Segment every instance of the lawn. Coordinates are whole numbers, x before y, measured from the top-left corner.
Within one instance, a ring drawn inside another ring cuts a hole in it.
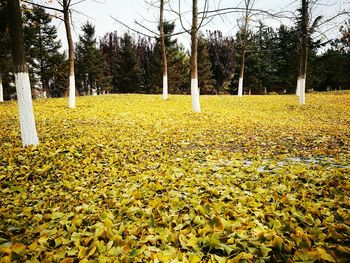
[[[157,95],[111,95],[77,98],[77,109],[68,109],[66,99],[35,100],[34,109],[40,142],[38,147],[22,148],[19,133],[16,102],[0,103],[0,262],[219,262],[350,262],[350,93],[338,94],[307,94],[307,105],[300,107],[296,96],[248,96],[241,98],[230,96],[201,96],[202,113],[192,113],[190,96],[172,96],[166,103]]]

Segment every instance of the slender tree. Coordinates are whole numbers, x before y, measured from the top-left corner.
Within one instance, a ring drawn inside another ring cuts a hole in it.
[[[7,0],[9,13],[9,21],[10,35],[12,43],[12,52],[14,67],[15,81],[17,94],[21,135],[23,146],[33,145],[37,145],[39,142],[37,134],[33,110],[29,76],[27,67],[25,61],[25,56],[23,34],[21,9],[19,0]]]
[[[298,78],[297,89],[297,95],[299,95],[299,100],[300,104],[305,104],[305,97],[306,75],[307,70],[308,50],[308,42],[309,34],[308,30],[309,20],[309,1],[307,0],[302,0],[301,11],[300,9],[301,17],[301,44],[300,65],[300,69]]]
[[[72,5],[79,4],[88,0],[77,0],[74,2],[71,0],[57,0],[57,2],[61,7],[62,9],[46,6],[41,5],[28,0],[24,2],[47,9],[63,14],[63,19],[58,17],[59,19],[63,20],[65,26],[68,45],[68,53],[69,61],[68,74],[69,78],[67,91],[69,94],[68,104],[69,108],[75,108],[75,104],[76,100],[75,96],[76,94],[75,80],[74,61],[74,45],[72,37],[71,26],[71,21]]]
[[[198,0],[193,0],[192,9],[192,18],[191,39],[191,87],[192,105],[194,112],[199,112],[201,111],[200,106],[200,93],[198,85],[198,66],[197,62],[198,56]]]
[[[163,91],[162,98],[165,100],[169,99],[168,98],[168,73],[167,56],[165,43],[164,30],[163,22],[164,20],[164,0],[160,0],[160,17],[159,22],[160,38],[162,54],[162,63],[163,83]]]
[[[69,96],[68,102],[69,108],[75,108],[75,100],[76,102],[75,95],[76,91],[75,82],[74,60],[74,45],[72,37],[71,28],[70,10],[71,0],[61,0],[63,1],[58,1],[61,5],[63,9],[63,16],[67,39],[69,52],[68,50],[69,56],[69,82],[68,86]]]
[[[0,72],[0,102],[3,102],[4,100],[3,91],[2,76]]]
[[[3,102],[4,100],[3,79],[2,75],[5,71],[7,67],[8,63],[8,50],[9,46],[8,31],[8,24],[7,7],[5,2],[0,2],[0,102]]]
[[[255,3],[255,0],[244,0],[245,8],[242,20],[243,20],[241,24],[239,24],[240,32],[239,37],[240,35],[240,41],[242,50],[241,51],[240,73],[239,75],[238,94],[239,98],[243,96],[244,74],[245,68],[245,63],[247,48],[249,29],[249,22],[251,18],[252,10]]]

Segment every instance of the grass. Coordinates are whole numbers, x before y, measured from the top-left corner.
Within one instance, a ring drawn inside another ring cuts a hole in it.
[[[306,106],[299,106],[295,96],[248,96],[241,98],[230,96],[201,96],[202,113],[192,113],[190,96],[171,96],[169,101],[162,101],[158,95],[110,95],[94,97],[78,97],[76,109],[68,109],[66,99],[35,100],[34,108],[40,142],[38,147],[22,148],[19,134],[16,102],[0,103],[0,262],[223,262],[346,262],[350,257],[350,166],[350,93],[335,93],[331,94],[308,94]]]

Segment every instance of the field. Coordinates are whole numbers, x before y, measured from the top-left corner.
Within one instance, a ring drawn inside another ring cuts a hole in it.
[[[350,93],[336,94],[307,94],[307,105],[300,107],[296,96],[248,96],[241,98],[230,96],[201,96],[202,113],[192,113],[190,96],[172,96],[166,103],[157,95],[111,95],[77,98],[77,109],[68,110],[66,99],[35,100],[34,106],[40,143],[38,147],[22,148],[19,133],[16,102],[0,103],[0,262],[219,262],[349,262],[350,256]]]

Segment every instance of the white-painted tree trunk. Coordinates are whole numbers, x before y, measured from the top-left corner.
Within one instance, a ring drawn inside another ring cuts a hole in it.
[[[18,101],[19,114],[21,135],[22,141],[23,146],[33,145],[37,145],[39,142],[37,134],[34,116],[33,110],[32,99],[31,91],[30,86],[29,74],[26,72],[22,72],[18,73],[15,73],[15,79],[16,89]]]
[[[3,90],[2,79],[0,75],[0,102],[3,102],[4,101],[3,94]]]
[[[243,96],[243,79],[241,76],[239,79],[238,94],[238,96],[241,97]]]
[[[69,76],[69,108],[75,108],[75,76],[74,74]]]
[[[200,93],[198,85],[198,79],[191,79],[191,89],[192,105],[194,112],[201,112],[200,105]]]
[[[305,103],[305,94],[306,84],[306,80],[305,76],[303,79],[301,76],[300,80],[300,84],[299,85],[300,91],[299,100],[300,104],[304,105]]]
[[[300,81],[301,79],[299,75],[297,81],[296,95],[299,96],[300,96]]]
[[[168,98],[168,79],[167,75],[164,75],[163,78],[163,91],[162,98],[163,100],[167,100]]]

